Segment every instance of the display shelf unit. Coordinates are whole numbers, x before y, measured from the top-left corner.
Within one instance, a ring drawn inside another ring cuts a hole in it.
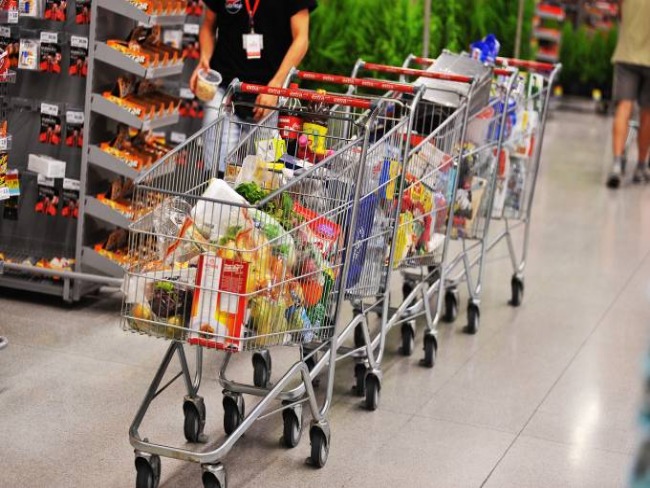
[[[105,63],[142,78],[153,80],[182,74],[184,66],[182,61],[167,66],[155,67],[146,67],[131,58],[112,48],[104,42],[96,42],[94,52],[95,60]]]
[[[157,130],[174,125],[179,121],[178,113],[142,119],[102,96],[107,88],[107,72],[127,74],[149,80],[162,79],[169,80],[180,76],[185,68],[183,63],[159,67],[144,67],[135,60],[108,46],[106,42],[112,36],[119,36],[115,29],[125,30],[140,25],[149,26],[180,26],[185,22],[186,14],[152,15],[138,8],[129,0],[95,0],[91,6],[91,27],[88,44],[93,47],[89,53],[89,74],[86,89],[86,119],[81,176],[82,185],[80,198],[79,225],[77,230],[76,247],[76,272],[95,273],[107,277],[122,278],[125,270],[121,265],[102,255],[94,249],[97,228],[107,229],[128,228],[130,221],[127,217],[104,204],[92,195],[98,194],[96,183],[98,178],[106,178],[107,174],[115,177],[136,178],[139,172],[119,159],[100,149],[99,145],[109,138],[119,123],[141,131]],[[76,285],[73,295],[77,300],[81,289]]]
[[[536,48],[536,58],[538,61],[551,62],[555,62],[559,61],[559,57],[561,41],[561,26],[567,17],[565,8],[563,5],[541,2],[536,5],[535,15],[533,19],[533,32],[531,41]]]

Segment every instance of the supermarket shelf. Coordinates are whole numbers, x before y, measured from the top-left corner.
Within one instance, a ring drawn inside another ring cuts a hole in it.
[[[534,32],[534,37],[540,40],[543,40],[555,42],[559,42],[561,39],[561,32],[556,29],[540,28],[536,28]]]
[[[85,211],[87,215],[121,228],[128,228],[131,221],[129,219],[119,212],[102,203],[94,197],[88,195],[85,200]]]
[[[182,74],[184,65],[182,61],[171,66],[159,67],[145,67],[138,63],[132,59],[102,42],[95,43],[95,59],[133,74],[148,79],[155,79]]]
[[[89,145],[88,162],[93,165],[104,169],[121,176],[131,179],[135,179],[139,175],[138,171],[130,167],[121,160],[102,150],[97,145]]]
[[[16,72],[14,71],[8,71],[8,72],[1,74],[0,75],[0,83],[15,83],[16,79]]]
[[[0,151],[7,151],[11,150],[12,146],[12,136],[10,135],[5,136],[7,137],[0,137]]]
[[[566,16],[565,12],[560,8],[545,8],[542,6],[538,6],[536,10],[536,14],[540,19],[549,20],[556,20],[561,22],[565,20]]]
[[[150,15],[137,8],[135,5],[125,0],[98,0],[99,7],[110,11],[146,25],[147,26],[159,25],[162,26],[181,25],[184,23],[186,16],[184,13],[179,15]]]
[[[32,276],[14,276],[5,274],[0,276],[0,287],[8,288],[63,297],[64,287],[63,280],[55,281],[49,279]]]
[[[91,248],[84,245],[81,256],[82,256],[81,263],[84,268],[89,268],[101,272],[102,274],[119,278],[123,277],[124,273],[124,268],[117,263],[101,255]]]
[[[149,120],[143,120],[130,113],[126,110],[111,102],[101,95],[96,93],[91,96],[91,110],[96,113],[103,115],[111,119],[128,125],[136,129],[143,130],[153,130],[175,124],[179,119],[178,113]]]

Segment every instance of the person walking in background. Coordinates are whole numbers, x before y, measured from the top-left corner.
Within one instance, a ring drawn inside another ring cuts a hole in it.
[[[607,179],[607,186],[614,189],[619,187],[625,170],[623,161],[629,126],[635,103],[640,105],[640,125],[638,135],[638,161],[633,173],[633,181],[638,183],[650,180],[650,168],[648,168],[648,158],[650,150],[650,30],[648,23],[650,16],[650,0],[620,0],[622,16],[617,46],[613,57],[614,67],[614,99],[617,103],[613,127],[613,143],[614,161]]]
[[[200,53],[199,63],[190,80],[191,90],[196,91],[198,72],[203,69],[213,69],[222,75],[223,81],[216,97],[206,105],[203,126],[209,126],[217,119],[219,108],[227,86],[235,77],[241,81],[277,87],[281,87],[291,68],[299,65],[307,52],[309,41],[309,15],[317,7],[317,0],[204,0],[207,10],[199,33]],[[255,102],[256,108],[247,110],[241,106],[233,122],[258,121],[269,112],[261,106],[274,107],[277,103],[277,97],[263,94],[246,101]],[[222,143],[218,164],[218,174],[222,177],[225,170],[225,152],[233,147],[239,137],[238,125],[230,123],[231,134],[223,133],[227,143]],[[216,140],[207,140],[205,168],[212,170]],[[205,138],[217,139],[215,134]]]

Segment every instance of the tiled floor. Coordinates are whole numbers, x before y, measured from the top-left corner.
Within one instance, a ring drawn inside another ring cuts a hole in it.
[[[259,422],[244,436],[225,461],[231,488],[324,486],[331,487],[576,487],[605,488],[625,486],[636,445],[642,359],[650,343],[650,225],[650,187],[627,187],[613,194],[604,188],[604,171],[609,152],[609,120],[588,114],[558,113],[549,123],[543,168],[536,200],[525,299],[519,310],[507,306],[511,270],[503,249],[496,249],[488,266],[479,335],[471,337],[459,333],[465,317],[453,325],[441,324],[439,357],[434,371],[420,368],[416,356],[404,359],[397,354],[398,334],[392,334],[384,367],[382,402],[377,412],[365,412],[348,392],[352,384],[351,363],[343,361],[337,373],[336,401],[332,411],[332,448],[327,466],[318,472],[304,464],[310,445],[306,434],[298,448],[288,451],[280,446],[281,423],[276,416]],[[164,342],[124,333],[118,327],[119,295],[105,295],[70,308],[40,297],[29,297],[0,290],[0,335],[8,336],[12,344],[0,354],[0,487],[126,487],[134,485],[133,453],[128,442],[128,426],[166,346]],[[162,396],[143,426],[143,434],[163,443],[182,444],[182,389],[179,383]],[[221,394],[214,375],[219,357],[211,353],[203,391],[208,407],[207,432],[218,441],[222,422]],[[199,466],[163,459],[162,487],[200,488]],[[249,357],[239,357],[235,370],[243,379],[250,375]],[[287,353],[276,351],[276,371]]]

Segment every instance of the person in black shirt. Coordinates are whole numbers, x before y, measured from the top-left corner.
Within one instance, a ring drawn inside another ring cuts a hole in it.
[[[207,10],[199,35],[201,57],[190,81],[190,87],[195,91],[199,70],[209,68],[219,72],[224,79],[217,96],[206,107],[203,125],[208,126],[214,122],[226,87],[235,77],[241,81],[277,87],[281,87],[290,69],[299,65],[307,52],[309,41],[309,14],[317,7],[317,0],[204,0]],[[278,97],[260,94],[255,101],[257,106],[250,115],[255,120],[260,120],[269,111],[259,106],[276,106]],[[225,161],[221,156],[219,168],[223,172]],[[213,159],[211,154],[206,156],[206,160]],[[245,118],[247,114],[238,114]],[[231,141],[226,146],[233,146]],[[207,160],[206,165],[212,166]]]

